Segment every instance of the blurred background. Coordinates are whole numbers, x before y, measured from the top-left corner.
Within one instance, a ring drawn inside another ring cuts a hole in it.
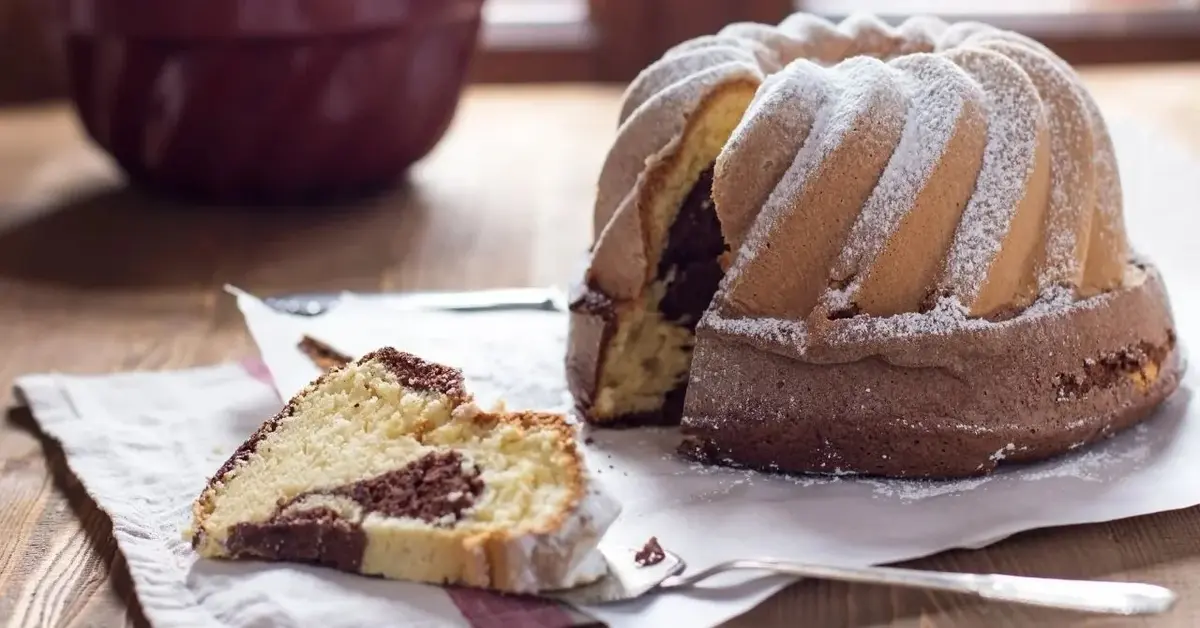
[[[837,18],[858,10],[872,11],[890,20],[914,13],[934,13],[952,20],[980,19],[1034,36],[1076,65],[1200,60],[1200,0],[486,0],[481,48],[473,66],[471,81],[485,83],[626,81],[670,46],[691,37],[714,31],[726,23],[743,20],[773,22],[798,9]],[[39,14],[50,9],[48,0],[0,0],[0,102],[15,102],[64,96],[65,82],[61,56],[52,44]]]

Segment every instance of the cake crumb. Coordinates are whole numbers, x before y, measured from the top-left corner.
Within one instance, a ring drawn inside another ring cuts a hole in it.
[[[328,344],[305,334],[298,344],[298,348],[317,366],[323,370],[328,371],[343,366],[352,362],[353,358],[338,351]]]
[[[637,564],[644,567],[655,565],[662,562],[666,556],[664,551],[656,537],[652,536],[641,549],[635,554],[634,559]]]

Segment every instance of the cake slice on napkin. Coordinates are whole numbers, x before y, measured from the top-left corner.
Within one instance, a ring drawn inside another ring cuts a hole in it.
[[[595,546],[620,509],[591,479],[573,428],[562,415],[528,412],[485,412],[475,405],[460,370],[429,362],[389,347],[323,374],[262,425],[217,472],[193,506],[192,543],[202,557],[310,562],[345,571],[412,581],[463,585],[519,593],[566,588],[600,578],[607,569]]]

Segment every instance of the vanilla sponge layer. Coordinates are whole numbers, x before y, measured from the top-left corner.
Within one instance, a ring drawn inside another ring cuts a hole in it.
[[[749,106],[758,85],[743,81],[734,81],[713,93],[692,115],[687,128],[670,158],[663,159],[648,175],[648,192],[639,210],[643,217],[647,239],[645,284],[640,291],[640,296],[623,310],[599,369],[596,396],[590,415],[596,420],[610,420],[657,411],[662,408],[666,394],[686,379],[690,364],[694,335],[688,328],[664,319],[658,308],[671,278],[651,280],[668,243],[668,232],[686,198],[707,168],[712,166]]]

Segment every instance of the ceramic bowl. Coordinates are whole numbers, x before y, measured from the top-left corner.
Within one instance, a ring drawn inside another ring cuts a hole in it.
[[[372,192],[392,184],[439,142],[454,116],[478,38],[482,0],[58,0],[71,96],[87,133],[116,160],[135,184],[191,200],[246,202],[296,202]]]

